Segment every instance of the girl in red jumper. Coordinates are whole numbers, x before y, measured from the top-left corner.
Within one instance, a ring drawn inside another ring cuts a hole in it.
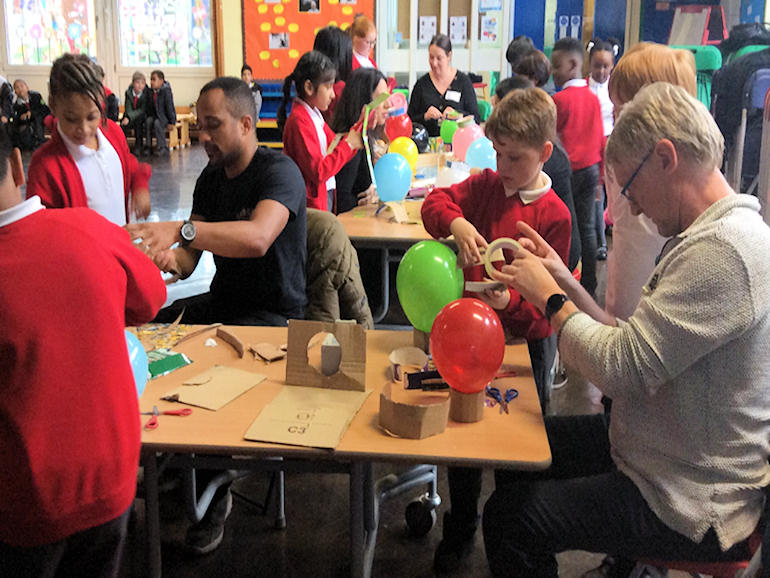
[[[98,67],[85,55],[66,54],[55,61],[51,69],[49,85],[49,105],[55,119],[52,124],[51,139],[36,151],[31,160],[28,171],[27,198],[37,195],[48,208],[89,207],[117,225],[125,225],[131,217],[146,218],[150,212],[150,199],[148,185],[151,172],[150,166],[139,162],[130,152],[124,135],[119,126],[105,117],[105,93]]]
[[[307,207],[331,211],[334,207],[336,183],[334,176],[363,146],[359,124],[352,127],[344,138],[337,139],[335,134],[323,119],[322,112],[327,109],[334,95],[333,87],[337,70],[328,57],[317,51],[303,53],[292,74],[286,77],[283,87],[284,97],[277,113],[278,124],[283,133],[284,152],[296,162],[306,182]],[[292,83],[296,91],[290,115],[286,119],[286,105],[290,98]]]

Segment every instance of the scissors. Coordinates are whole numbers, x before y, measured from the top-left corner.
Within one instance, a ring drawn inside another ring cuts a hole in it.
[[[188,416],[192,413],[192,408],[186,408],[174,410],[169,410],[159,411],[158,406],[154,405],[152,411],[146,412],[140,412],[141,415],[151,415],[152,417],[145,423],[144,428],[146,430],[153,430],[157,428],[159,424],[156,416],[161,415]]]
[[[515,399],[519,394],[518,390],[514,388],[508,388],[503,395],[498,387],[486,386],[486,396],[491,399],[486,400],[486,405],[493,408],[498,402],[500,405],[500,414],[504,413],[509,414],[509,410],[508,406],[509,402]]]

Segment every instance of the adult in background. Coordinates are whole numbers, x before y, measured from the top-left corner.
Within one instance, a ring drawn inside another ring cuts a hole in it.
[[[299,170],[291,159],[266,147],[258,147],[255,128],[255,104],[250,88],[239,78],[221,77],[208,82],[201,90],[197,103],[199,138],[210,160],[196,182],[190,219],[183,221],[135,224],[126,226],[134,239],[139,239],[160,269],[186,278],[194,271],[203,250],[212,251],[217,270],[208,293],[176,301],[155,318],[160,322],[171,322],[184,311],[181,322],[185,323],[284,326],[289,318],[303,318],[305,302],[306,225],[305,186]],[[203,554],[214,550],[222,542],[225,521],[233,505],[228,483],[218,489],[203,519],[188,529],[185,543],[194,553]],[[198,470],[198,487],[203,488],[219,471]]]
[[[352,69],[354,70],[360,67],[371,68],[377,68],[376,64],[371,58],[371,54],[376,44],[377,36],[377,31],[374,22],[365,16],[359,14],[354,20],[350,28],[353,51]]]
[[[613,223],[612,247],[608,254],[605,308],[610,314],[621,319],[628,319],[638,304],[643,288],[655,266],[655,260],[666,240],[657,230],[654,223],[644,214],[635,214],[630,203],[620,192],[622,185],[614,180],[611,174],[606,174],[606,180],[608,210]],[[668,46],[652,43],[641,43],[628,50],[618,62],[609,79],[609,92],[616,116],[642,87],[657,81],[663,81],[682,86],[693,96],[697,94],[694,57],[690,51],[673,49]]]
[[[767,344],[770,337],[770,231],[760,216],[758,199],[734,193],[720,171],[724,147],[722,135],[707,109],[681,87],[657,82],[640,90],[620,115],[606,148],[606,160],[636,214],[646,214],[668,240],[631,318],[626,323],[604,312],[572,276],[555,252],[527,225],[519,224],[527,248],[516,251],[514,261],[494,277],[511,285],[548,318],[558,334],[561,357],[614,400],[611,421],[604,414],[545,417],[553,464],[545,472],[501,475],[484,511],[484,533],[487,556],[494,576],[558,576],[555,553],[575,549],[614,554],[624,559],[655,558],[712,561],[740,559],[748,555],[747,538],[755,528],[763,510],[765,486],[770,482],[770,399],[766,394],[766,377],[770,372]]]
[[[475,90],[469,77],[452,66],[452,43],[446,34],[437,34],[431,40],[429,47],[429,59],[430,71],[417,80],[410,95],[408,114],[412,121],[424,125],[430,136],[438,136],[440,132],[439,121],[456,113],[460,115],[473,115],[477,124],[480,120]]]
[[[132,244],[126,232],[87,207],[46,210],[37,196],[21,202],[24,173],[19,150],[12,150],[6,127],[0,127],[0,338],[0,548],[0,576],[118,576],[129,516],[135,493],[141,440],[137,392],[126,346],[125,324],[137,325],[151,320],[166,299],[166,289],[156,266]]]

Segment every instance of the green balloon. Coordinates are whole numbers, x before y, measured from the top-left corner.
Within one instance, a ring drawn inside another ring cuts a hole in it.
[[[462,270],[457,268],[457,258],[452,250],[438,241],[426,240],[413,245],[404,255],[399,265],[396,282],[398,296],[402,307],[407,317],[414,327],[428,334],[436,317],[444,306],[462,296],[464,281]]]
[[[454,134],[458,127],[457,122],[453,120],[446,118],[441,123],[440,132],[440,136],[443,143],[447,143],[451,144]]]

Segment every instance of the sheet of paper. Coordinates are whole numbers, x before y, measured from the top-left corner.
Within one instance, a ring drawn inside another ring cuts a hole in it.
[[[346,391],[287,385],[279,393],[261,412],[243,437],[248,440],[312,447],[335,448],[339,443],[344,433],[370,392]]]
[[[231,367],[217,365],[204,372],[186,380],[181,387],[167,393],[163,397],[178,395],[179,402],[216,411],[246,392],[266,379],[267,376]]]

